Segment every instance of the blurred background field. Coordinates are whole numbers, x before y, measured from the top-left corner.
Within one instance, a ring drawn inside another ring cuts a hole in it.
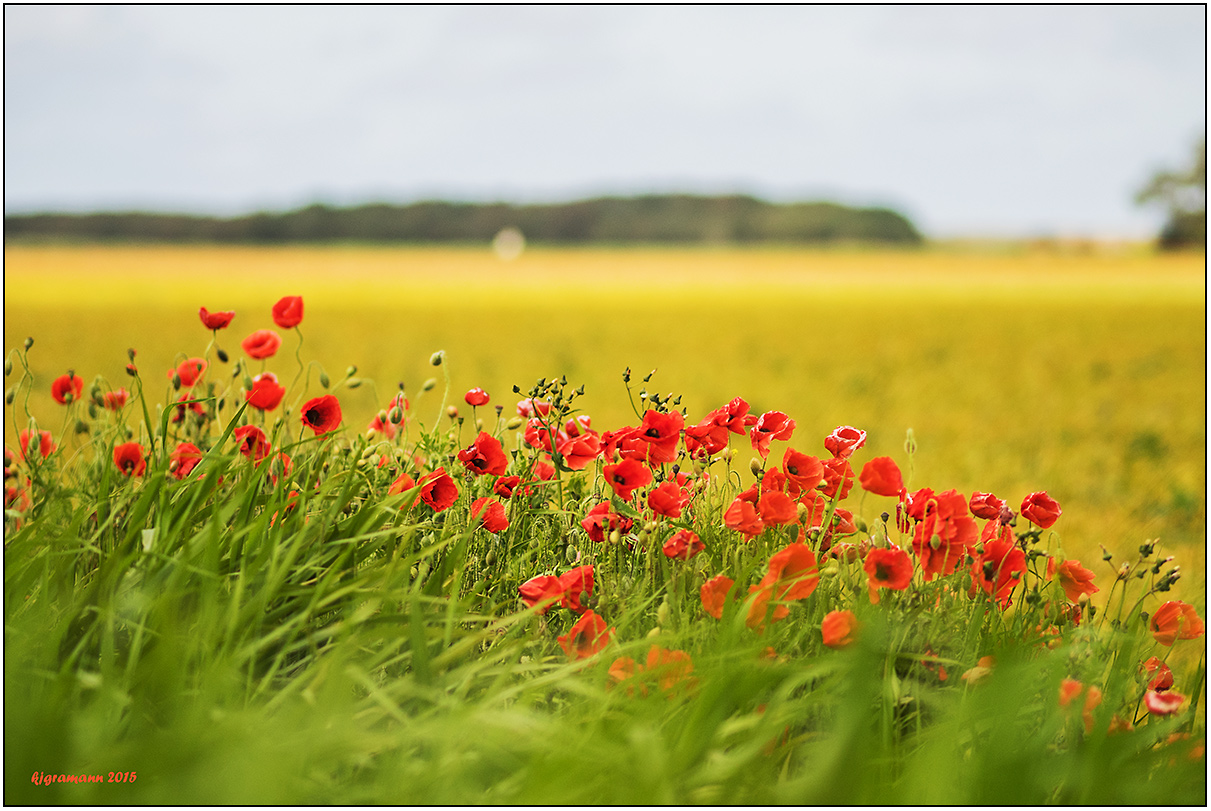
[[[186,357],[203,354],[210,336],[197,317],[198,307],[238,312],[218,343],[238,360],[241,340],[255,329],[273,328],[269,307],[284,294],[304,296],[302,360],[318,362],[335,381],[352,364],[366,384],[340,393],[347,428],[360,432],[403,382],[416,419],[430,425],[439,413],[441,386],[422,396],[421,383],[440,372],[428,363],[432,352],[445,349],[455,403],[470,386],[484,387],[509,416],[518,398],[511,390],[560,374],[587,391],[580,404],[600,431],[635,424],[621,375],[630,366],[634,385],[655,368],[650,391],[681,394],[691,422],[738,395],[757,411],[784,410],[799,423],[790,445],[807,453],[824,454],[822,438],[838,425],[853,425],[869,432],[860,460],[889,454],[909,473],[904,437],[911,428],[918,443],[909,487],[991,491],[1015,504],[1030,491],[1048,490],[1065,512],[1057,527],[1066,553],[1099,570],[1102,545],[1123,556],[1153,537],[1184,566],[1178,594],[1200,601],[1205,591],[1206,393],[1204,255],[1158,254],[1144,248],[1077,252],[1042,251],[670,248],[530,249],[509,263],[482,249],[383,247],[9,247],[5,251],[5,351],[33,336],[31,417],[58,437],[71,431],[49,393],[50,380],[71,368],[88,382],[99,374],[114,388],[126,385],[126,349],[133,346],[153,404],[171,399],[166,371]],[[283,347],[264,367],[288,381],[295,375],[297,336],[283,330]],[[868,497],[859,506],[869,518],[890,506],[889,500]],[[230,381],[229,368],[212,358],[211,380]],[[8,447],[25,422],[9,417],[4,430]]]

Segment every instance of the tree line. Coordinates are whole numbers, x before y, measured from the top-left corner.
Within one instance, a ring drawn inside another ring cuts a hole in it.
[[[676,194],[629,197],[603,197],[562,203],[538,204],[481,203],[426,201],[403,205],[376,203],[342,208],[319,204],[281,213],[263,212],[229,218],[152,212],[44,213],[5,215],[5,241],[58,241],[263,244],[342,241],[420,243],[486,243],[504,228],[519,228],[528,243],[574,244],[589,243],[753,244],[758,243],[816,244],[845,243],[919,245],[924,239],[908,218],[887,208],[856,208],[829,202],[771,203],[746,195],[708,196]]]

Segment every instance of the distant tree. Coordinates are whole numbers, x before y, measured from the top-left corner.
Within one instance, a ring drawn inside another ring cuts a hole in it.
[[[1159,246],[1165,249],[1199,247],[1206,248],[1206,141],[1205,134],[1196,141],[1191,165],[1187,169],[1175,172],[1167,171],[1158,172],[1136,196],[1137,204],[1160,203],[1168,208],[1169,218],[1159,237]]]

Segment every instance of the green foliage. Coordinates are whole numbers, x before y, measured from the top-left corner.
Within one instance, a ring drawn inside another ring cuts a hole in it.
[[[1205,252],[1206,242],[1206,140],[1204,135],[1197,140],[1193,148],[1189,167],[1178,171],[1163,171],[1156,173],[1146,186],[1136,196],[1136,203],[1159,203],[1169,211],[1169,217],[1159,237],[1158,244],[1164,249],[1202,248]]]
[[[5,242],[55,239],[106,242],[199,242],[267,244],[332,241],[487,244],[504,227],[519,228],[528,241],[543,244],[625,243],[784,243],[788,244],[855,243],[918,245],[923,238],[904,216],[884,208],[858,209],[827,202],[774,204],[745,196],[709,197],[686,195],[668,195],[627,198],[607,197],[565,203],[520,205],[500,203],[485,204],[427,201],[408,205],[368,204],[344,209],[318,204],[286,213],[261,213],[225,219],[210,217],[132,212],[5,215]]]

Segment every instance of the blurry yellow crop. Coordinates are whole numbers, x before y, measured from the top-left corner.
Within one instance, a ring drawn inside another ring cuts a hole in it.
[[[636,423],[621,377],[629,366],[635,382],[656,368],[649,390],[682,394],[690,422],[739,395],[757,411],[781,409],[799,423],[790,446],[821,455],[823,437],[842,423],[861,427],[870,438],[855,460],[890,454],[910,476],[909,487],[992,491],[1016,506],[1028,492],[1046,489],[1065,509],[1057,529],[1069,556],[1078,557],[1110,587],[1100,543],[1124,556],[1152,536],[1180,556],[1188,577],[1179,585],[1201,595],[1205,541],[1205,282],[1202,256],[1007,254],[915,253],[701,249],[529,250],[514,262],[502,262],[486,250],[353,247],[283,248],[6,248],[5,252],[5,350],[14,351],[28,334],[36,339],[29,357],[38,381],[28,406],[41,427],[60,435],[64,410],[49,399],[49,381],[70,368],[89,382],[98,374],[123,387],[127,347],[134,347],[153,402],[169,402],[166,369],[205,350],[211,336],[196,316],[199,307],[238,312],[218,343],[237,359],[240,341],[255,329],[273,328],[269,307],[283,295],[303,295],[307,311],[298,332],[283,330],[283,346],[263,367],[291,380],[302,361],[317,361],[336,380],[351,363],[369,384],[340,394],[348,427],[360,432],[403,382],[416,418],[430,425],[439,413],[442,387],[421,396],[432,352],[445,349],[455,404],[471,386],[482,386],[493,398],[476,416],[493,425],[495,404],[513,413],[515,383],[524,391],[539,377],[564,376],[587,391],[580,404],[602,431]],[[866,495],[860,506],[868,513],[895,509],[892,500]],[[919,448],[911,466],[903,446],[910,427]],[[230,379],[214,357],[209,379]],[[10,417],[4,431],[11,448],[16,427]]]

